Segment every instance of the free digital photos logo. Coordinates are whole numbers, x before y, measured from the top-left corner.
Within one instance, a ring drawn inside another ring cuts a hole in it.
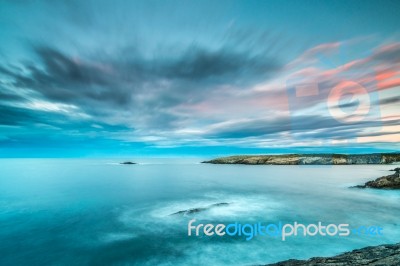
[[[319,146],[327,148],[339,148],[346,151],[346,146],[350,148],[363,141],[363,137],[371,133],[377,133],[382,127],[382,120],[380,111],[379,94],[381,83],[376,67],[365,59],[355,59],[351,58],[350,44],[339,43],[331,52],[317,52],[313,56],[314,67],[304,68],[294,73],[286,81],[286,90],[288,101],[290,124],[290,136],[300,144],[308,139],[319,139]],[[355,128],[365,128],[361,133]],[[324,129],[319,129],[323,125]],[[369,130],[374,132],[366,132]]]
[[[187,232],[189,236],[205,236],[210,237],[215,236],[222,237],[226,236],[235,237],[244,237],[246,241],[252,240],[253,238],[258,236],[267,237],[278,237],[284,242],[288,237],[307,236],[312,236],[332,237],[337,236],[342,237],[346,237],[350,235],[379,236],[383,236],[383,228],[380,226],[364,226],[352,227],[348,224],[325,224],[322,222],[318,222],[315,224],[304,224],[296,222],[290,223],[285,223],[281,222],[275,223],[265,223],[261,222],[255,223],[244,223],[236,222],[227,224],[221,223],[217,224],[207,223],[209,224],[197,223],[196,225],[196,219],[193,219],[188,222]]]

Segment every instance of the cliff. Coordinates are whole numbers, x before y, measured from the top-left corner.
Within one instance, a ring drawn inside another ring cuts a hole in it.
[[[400,153],[375,153],[373,154],[355,154],[351,155],[341,154],[296,154],[274,155],[245,155],[224,157],[215,159],[209,161],[205,161],[202,163],[221,164],[237,164],[260,165],[340,165],[363,164],[388,164],[398,162],[400,162]]]

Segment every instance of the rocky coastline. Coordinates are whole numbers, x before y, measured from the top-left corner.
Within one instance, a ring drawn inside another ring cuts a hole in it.
[[[318,265],[323,266],[358,266],[362,265],[375,266],[396,266],[400,265],[400,243],[392,244],[368,247],[363,248],[344,253],[336,256],[330,257],[316,257],[306,260],[298,260],[292,259],[276,263],[268,264],[264,266],[314,266]]]
[[[218,164],[233,164],[256,165],[341,165],[384,164],[400,163],[400,153],[376,153],[372,154],[354,154],[350,155],[344,154],[296,154],[274,155],[244,155],[224,157],[213,159],[201,163]],[[326,266],[357,266],[361,265],[376,266],[380,265],[391,266],[400,265],[400,243],[376,246],[372,246],[347,252],[336,256],[328,257],[314,257],[307,260],[301,260],[293,259],[265,265],[266,266],[313,266],[317,265]],[[400,189],[400,167],[390,170],[395,172],[389,175],[380,177],[374,180],[367,182],[363,185],[356,186],[356,188],[393,189]]]
[[[374,180],[366,182],[364,185],[355,186],[355,188],[365,188],[386,189],[400,189],[400,168],[396,168],[389,171],[393,171],[396,173],[389,175],[380,177]]]
[[[234,164],[257,165],[342,165],[365,164],[388,164],[400,162],[400,153],[375,153],[371,154],[354,154],[350,155],[344,154],[295,154],[273,155],[244,155],[224,157],[213,159],[208,161],[204,161],[201,163],[219,164]]]

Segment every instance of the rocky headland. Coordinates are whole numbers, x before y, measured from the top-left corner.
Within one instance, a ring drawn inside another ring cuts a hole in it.
[[[273,155],[248,155],[232,156],[213,159],[202,163],[219,164],[235,164],[258,165],[341,165],[364,164],[388,164],[400,162],[400,153],[376,153],[372,154],[354,154],[350,155],[344,154],[295,154]]]
[[[268,266],[314,266],[318,265],[323,266],[378,266],[396,266],[400,265],[400,243],[397,244],[374,246],[351,251],[336,256],[330,257],[317,257],[306,260],[297,260],[293,259],[276,263],[265,265]]]
[[[367,181],[364,185],[354,186],[357,188],[366,188],[387,189],[400,189],[400,168],[396,168],[392,170],[390,170],[395,172],[394,174],[383,176],[372,181]]]

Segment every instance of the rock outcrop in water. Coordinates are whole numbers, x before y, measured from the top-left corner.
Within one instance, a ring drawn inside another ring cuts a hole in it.
[[[119,164],[126,165],[132,165],[136,164],[136,163],[128,161],[125,162],[123,162]]]
[[[293,259],[276,263],[266,265],[269,266],[314,266],[318,265],[323,266],[359,266],[363,265],[374,266],[400,266],[400,243],[396,244],[390,245],[384,245],[364,248],[347,252],[337,256],[331,257],[318,257],[312,258],[308,260],[295,260]]]
[[[225,202],[221,203],[212,204],[206,207],[193,208],[191,209],[179,211],[175,213],[171,214],[172,215],[187,215],[197,213],[208,210],[209,209],[216,207],[225,206],[229,204],[230,203],[223,203]]]
[[[236,164],[259,165],[340,165],[363,164],[388,164],[396,162],[400,162],[400,153],[376,153],[374,154],[357,154],[353,155],[339,154],[296,154],[274,155],[250,155],[232,156],[219,158],[208,161],[204,161],[203,163],[219,164]]]
[[[356,186],[356,188],[367,188],[388,189],[400,189],[400,168],[396,168],[390,171],[395,171],[395,173],[391,175],[385,176],[375,179],[376,180],[366,182],[365,184],[360,186]]]

